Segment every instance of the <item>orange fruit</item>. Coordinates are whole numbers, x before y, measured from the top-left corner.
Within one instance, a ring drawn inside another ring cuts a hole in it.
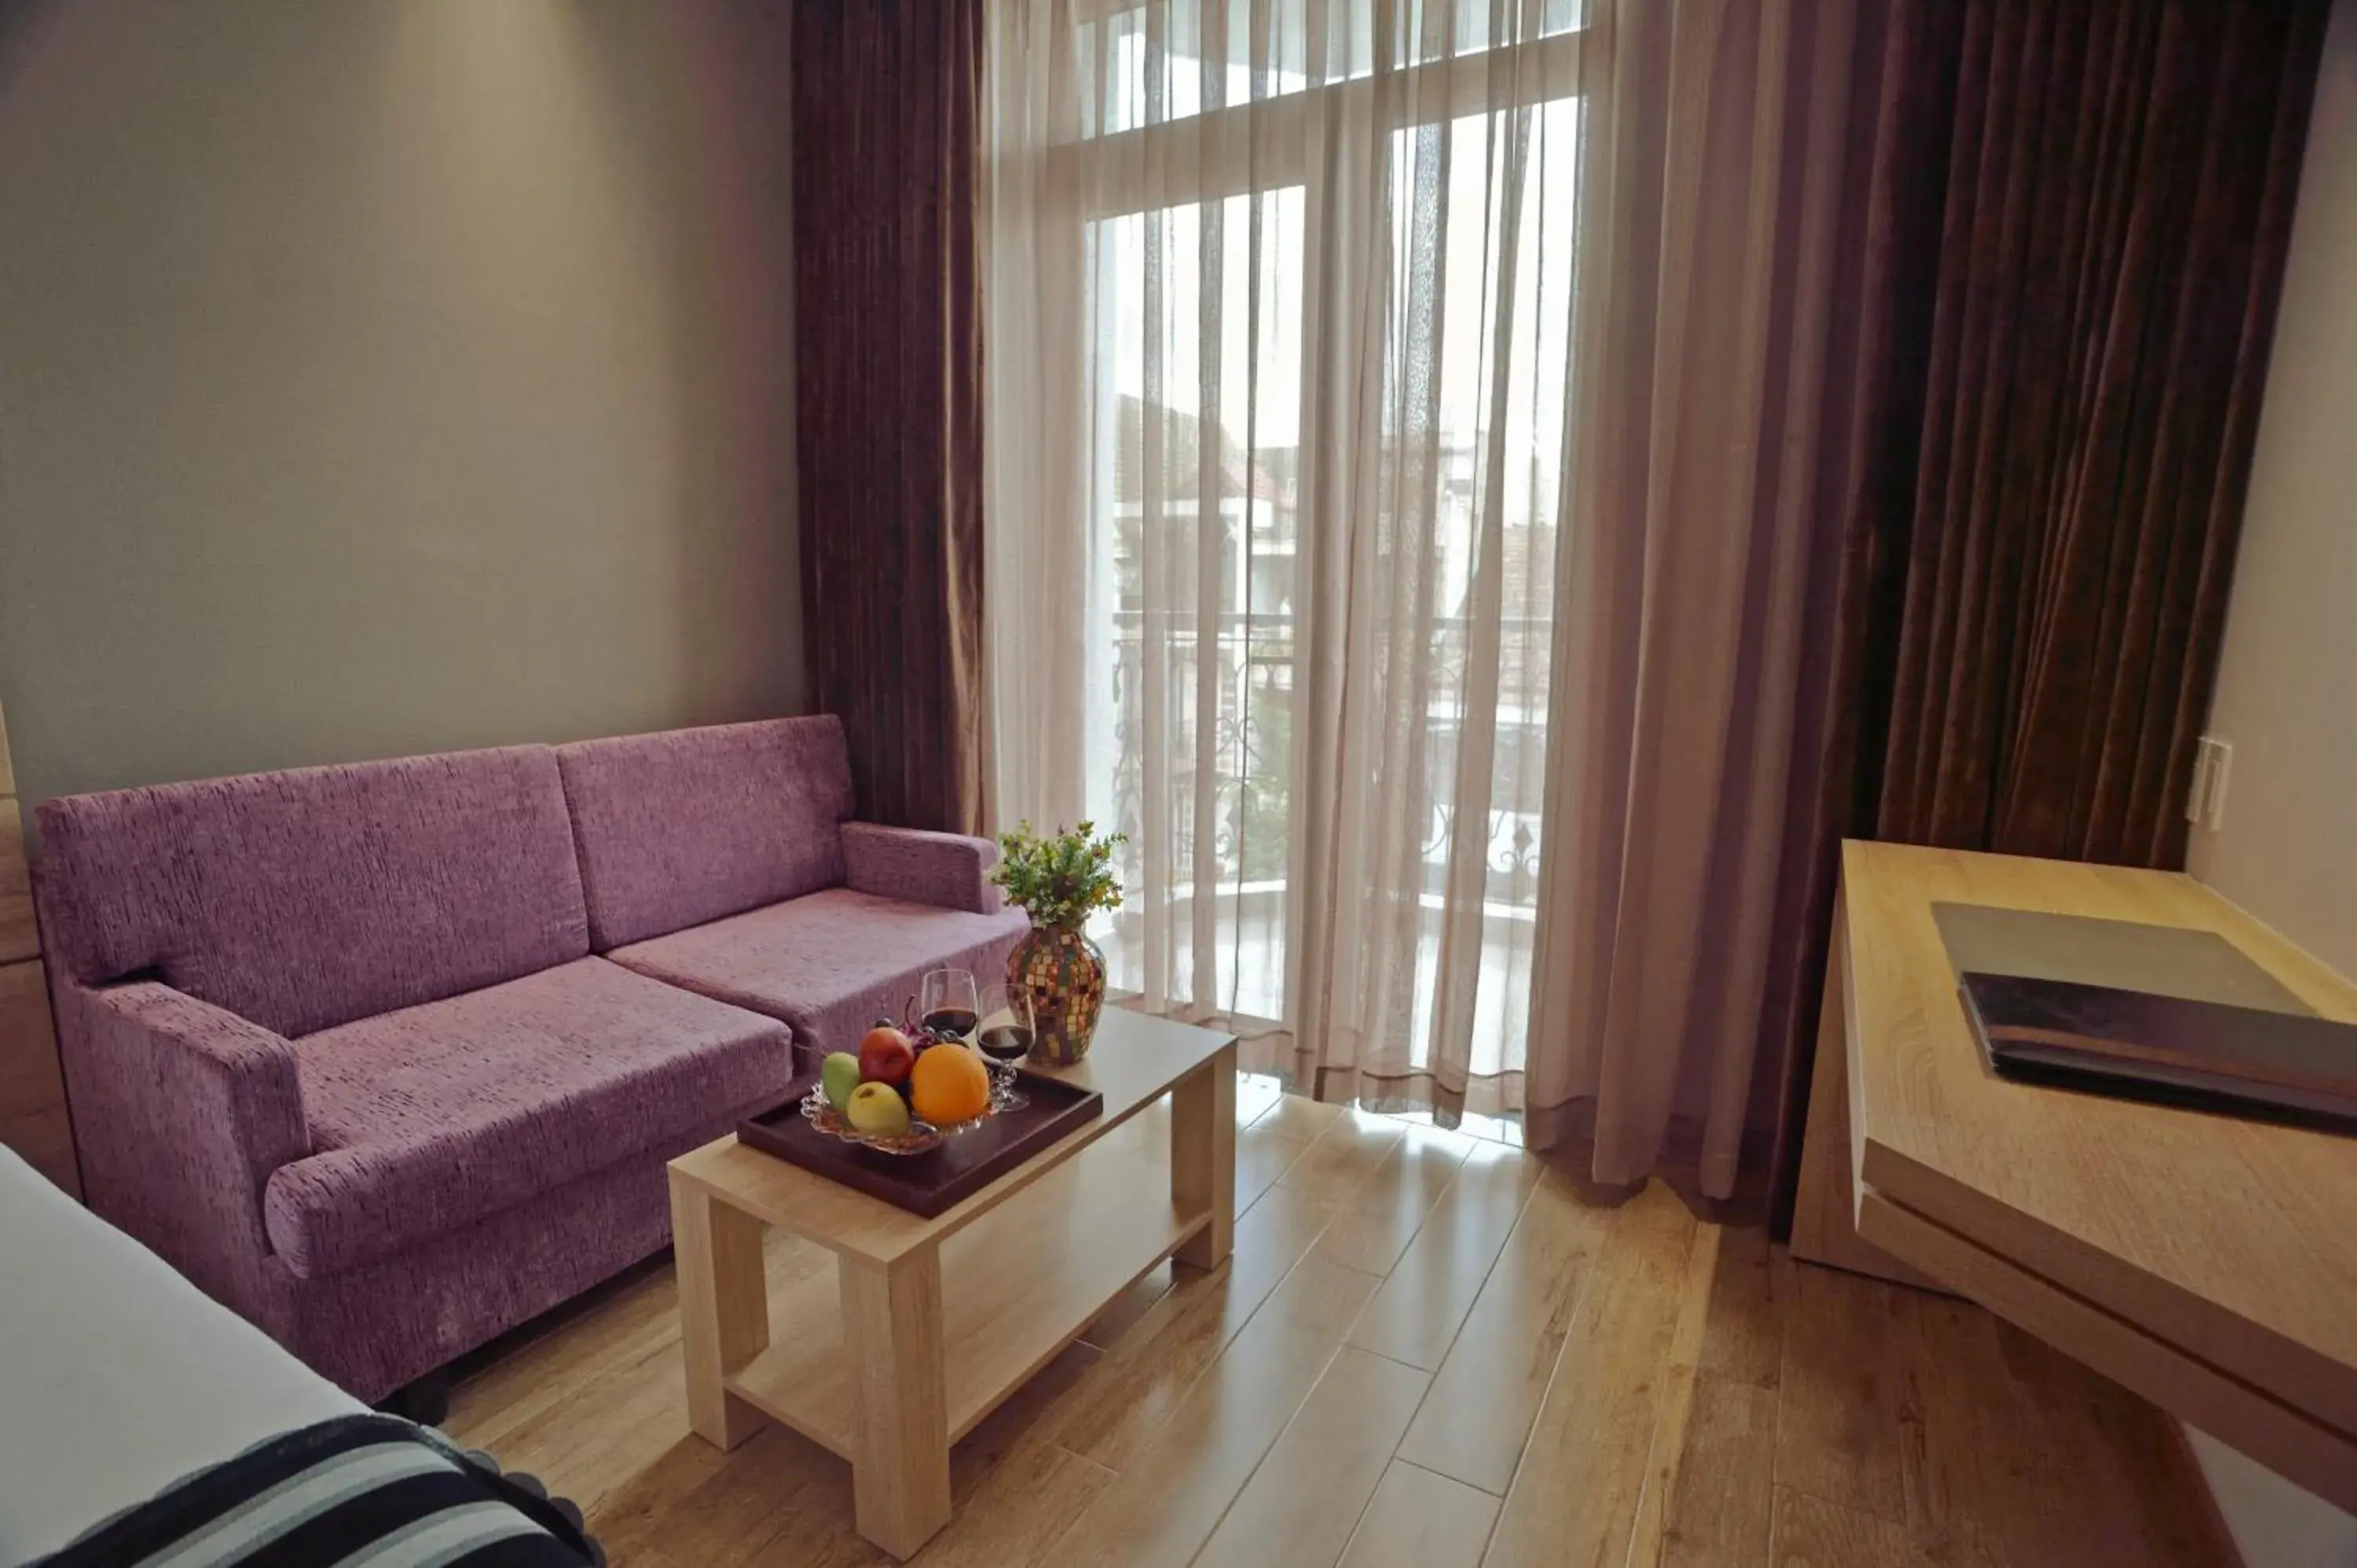
[[[963,1044],[944,1041],[919,1054],[909,1078],[911,1098],[917,1116],[937,1125],[955,1124],[982,1115],[988,1107],[990,1090],[988,1072],[978,1054]]]

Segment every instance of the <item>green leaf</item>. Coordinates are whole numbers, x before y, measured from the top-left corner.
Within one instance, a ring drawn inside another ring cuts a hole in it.
[[[988,879],[1003,889],[1009,902],[1026,910],[1035,924],[1045,926],[1078,924],[1095,909],[1120,908],[1124,894],[1112,863],[1117,847],[1127,841],[1123,833],[1098,835],[1090,821],[1042,838],[1027,820],[999,837],[1002,861],[988,873]]]

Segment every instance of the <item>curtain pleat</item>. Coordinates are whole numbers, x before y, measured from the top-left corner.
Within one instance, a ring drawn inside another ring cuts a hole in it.
[[[1870,519],[1907,561],[1887,746],[1871,829],[1877,836],[2014,853],[2172,867],[2182,863],[2191,752],[2207,706],[2323,13],[2320,5],[2061,4],[2053,0],[1996,0],[1964,7],[1913,506]]]
[[[1779,903],[1789,935],[1774,961],[1770,1051],[1781,1064],[1774,1166],[1778,1222],[1789,1222],[1840,839],[1854,836],[2172,869],[2184,863],[2191,755],[2209,704],[2327,6],[2319,0],[2212,5],[2191,0],[1898,0],[1862,62],[1878,95],[1858,286],[1855,411],[1843,428],[1837,593],[1820,705],[1821,758],[1787,833],[1798,851]]]
[[[792,40],[799,528],[805,657],[813,704],[844,719],[859,811],[871,821],[971,832],[982,827],[983,611],[982,322],[977,252],[976,176],[983,0],[902,5],[888,0],[796,0]]]
[[[1610,69],[1590,110],[1602,120],[1583,170],[1596,211],[1585,225],[1576,333],[1568,545],[1561,565],[1551,763],[1535,957],[1526,1125],[1534,1144],[1571,1145],[1607,1184],[1681,1176],[1715,1198],[1732,1196],[1746,1150],[1792,778],[1811,567],[1824,530],[1816,497],[1858,15],[1856,5],[1606,6]]]

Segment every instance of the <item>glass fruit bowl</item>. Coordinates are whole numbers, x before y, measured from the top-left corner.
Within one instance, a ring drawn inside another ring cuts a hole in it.
[[[842,1141],[896,1155],[909,1156],[925,1154],[939,1146],[948,1138],[974,1130],[988,1118],[1016,1108],[1014,1093],[994,1082],[988,1104],[981,1114],[960,1122],[938,1124],[911,1116],[909,1133],[894,1135],[869,1134],[856,1130],[826,1097],[823,1087],[814,1085],[799,1103],[802,1116],[813,1129]]]

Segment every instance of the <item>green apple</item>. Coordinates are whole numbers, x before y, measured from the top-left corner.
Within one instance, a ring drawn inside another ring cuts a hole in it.
[[[823,1090],[829,1103],[839,1112],[847,1113],[852,1095],[861,1082],[862,1075],[859,1058],[851,1053],[838,1051],[828,1055],[823,1061],[821,1079]]]
[[[907,1104],[893,1086],[877,1081],[861,1083],[851,1094],[845,1114],[854,1129],[868,1136],[895,1137],[909,1133],[911,1117]]]

